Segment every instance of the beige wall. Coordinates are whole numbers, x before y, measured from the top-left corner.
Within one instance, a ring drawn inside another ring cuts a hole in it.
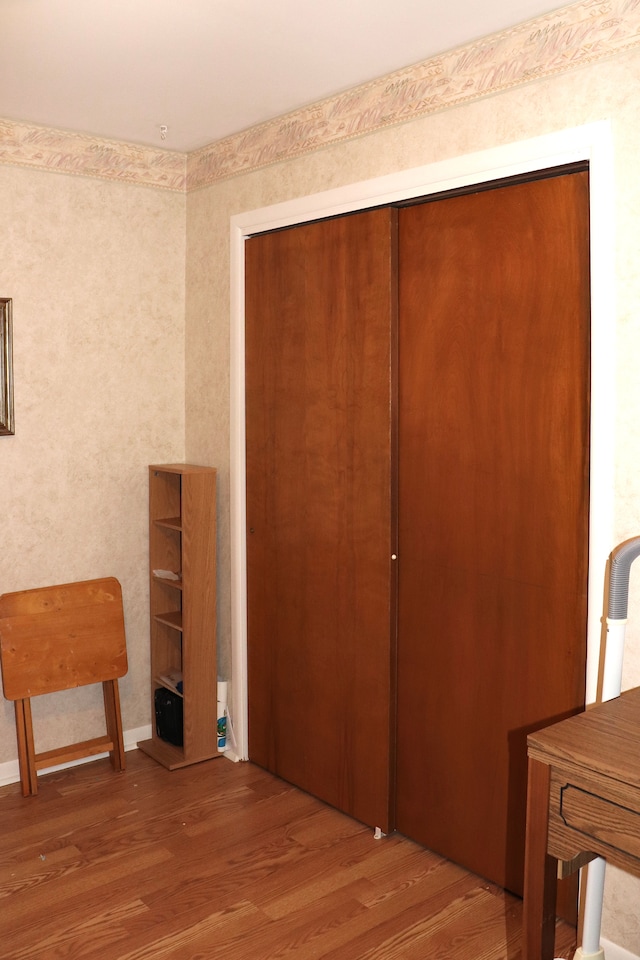
[[[3,526],[0,556],[0,591],[5,592],[54,583],[113,575],[123,584],[130,673],[120,682],[125,730],[149,724],[147,464],[184,459],[184,299],[185,199],[182,194],[6,166],[0,168],[0,207],[2,212],[0,295],[13,298],[14,330],[15,436],[0,438]],[[35,699],[34,709],[38,750],[103,733],[101,689],[95,687]],[[12,703],[0,699],[0,762],[17,758]]]
[[[187,453],[190,458],[215,457],[222,469],[220,514],[222,518],[220,608],[222,662],[228,673],[230,660],[229,621],[228,455],[229,429],[229,218],[236,214],[354,182],[530,138],[603,119],[611,119],[614,139],[616,187],[616,282],[612,291],[611,334],[618,340],[616,416],[611,428],[616,430],[615,529],[610,548],[623,539],[640,534],[640,325],[637,320],[640,303],[640,180],[637,171],[640,143],[637,92],[640,87],[640,52],[629,51],[606,60],[388,129],[223,181],[191,193],[188,201],[187,343]],[[610,871],[604,935],[640,955],[640,920],[635,909],[639,887],[627,878]],[[630,610],[639,610],[637,624],[629,624],[625,686],[640,684],[640,568],[634,577]],[[606,555],[599,558],[604,570]]]

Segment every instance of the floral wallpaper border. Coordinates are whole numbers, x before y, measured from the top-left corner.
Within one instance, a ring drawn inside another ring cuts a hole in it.
[[[0,163],[24,166],[50,172],[78,175],[184,192],[186,188],[187,154],[99,138],[0,118]]]
[[[187,154],[124,143],[0,119],[0,163],[27,166],[49,171],[93,177],[182,192],[200,188],[230,177],[302,155],[307,152],[394,125],[608,57],[640,44],[640,0],[583,0],[555,12],[420,63],[224,139]]]
[[[410,120],[613,55],[623,50],[640,44],[640,0],[584,0],[576,4],[399,71],[195,151],[188,155],[187,189],[195,189],[232,176],[295,157],[312,150]]]

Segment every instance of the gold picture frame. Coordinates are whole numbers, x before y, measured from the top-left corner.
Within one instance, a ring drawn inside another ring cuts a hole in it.
[[[12,298],[0,298],[0,437],[15,434],[14,423],[13,394],[13,374],[12,325]]]

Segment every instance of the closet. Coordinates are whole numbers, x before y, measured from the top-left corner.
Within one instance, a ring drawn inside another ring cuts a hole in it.
[[[254,236],[246,243],[246,339],[249,758],[370,825],[397,830],[506,888],[521,893],[527,733],[581,708],[584,698],[589,488],[589,239],[587,170],[574,168],[402,207],[376,209]]]

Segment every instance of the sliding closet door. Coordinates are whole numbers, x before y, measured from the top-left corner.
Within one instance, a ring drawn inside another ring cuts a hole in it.
[[[390,625],[395,618],[390,555],[393,551],[391,487],[393,338],[396,292],[394,258],[396,214],[389,210],[378,210],[301,226],[248,239],[246,250],[246,363],[249,754],[253,761],[366,823],[388,830],[393,792],[390,780],[393,685]]]
[[[399,600],[397,828],[432,849],[511,890],[522,891],[527,732],[582,707],[585,685],[589,431],[589,319],[588,174],[580,172],[417,205],[400,211],[399,334]]]

